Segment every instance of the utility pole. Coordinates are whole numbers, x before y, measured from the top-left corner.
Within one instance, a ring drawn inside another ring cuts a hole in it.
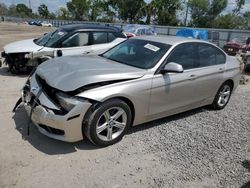
[[[32,9],[31,6],[31,0],[29,0],[29,8]]]
[[[188,1],[189,0],[185,1],[186,5],[186,10],[184,22],[185,26],[187,26],[187,20],[189,8],[189,4]]]

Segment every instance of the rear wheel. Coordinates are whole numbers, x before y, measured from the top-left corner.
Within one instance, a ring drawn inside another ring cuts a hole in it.
[[[231,83],[229,82],[225,82],[220,88],[218,91],[212,104],[212,107],[216,110],[220,110],[224,108],[225,108],[225,107],[228,103],[231,97],[233,87]]]
[[[94,111],[90,116],[87,121],[88,122],[84,125],[83,131],[84,129],[84,134],[88,137],[91,142],[99,146],[107,146],[116,143],[121,140],[131,123],[131,117],[132,117],[130,108],[129,107],[124,101],[118,99],[114,99],[105,102],[102,104],[96,109]]]

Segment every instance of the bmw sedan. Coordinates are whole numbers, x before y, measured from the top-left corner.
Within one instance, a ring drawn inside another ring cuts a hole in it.
[[[22,90],[22,101],[33,122],[38,128],[40,132],[52,138],[69,142],[79,141],[86,137],[95,144],[101,146],[107,146],[115,143],[122,139],[129,127],[210,104],[216,110],[223,109],[229,101],[232,93],[238,85],[240,77],[240,65],[236,59],[227,55],[218,47],[208,42],[192,39],[174,37],[150,36],[148,37],[137,37],[126,40],[99,56],[70,56],[53,59],[41,64],[28,80]]]

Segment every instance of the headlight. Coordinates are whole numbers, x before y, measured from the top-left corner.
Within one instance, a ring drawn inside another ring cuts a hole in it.
[[[68,111],[72,110],[73,108],[79,104],[81,104],[83,102],[80,98],[76,97],[73,96],[73,97],[61,92],[58,92],[56,95],[57,98],[59,103],[62,107],[64,109]]]
[[[33,55],[32,51],[31,53],[28,53],[24,55],[24,58],[28,59],[32,59]]]

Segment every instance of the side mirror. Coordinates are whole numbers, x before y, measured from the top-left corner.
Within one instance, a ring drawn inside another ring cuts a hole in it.
[[[57,50],[57,56],[59,57],[63,56],[62,50]]]
[[[177,64],[179,63],[169,62],[171,63],[167,63],[163,69],[161,71],[162,74],[164,74],[168,72],[177,73],[182,73],[184,70],[182,66],[183,65]]]

